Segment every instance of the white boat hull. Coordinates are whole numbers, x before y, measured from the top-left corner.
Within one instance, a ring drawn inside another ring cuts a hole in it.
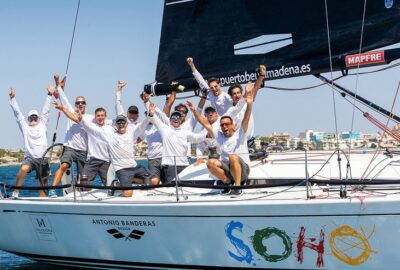
[[[248,191],[240,200],[218,195],[190,195],[187,200],[176,202],[172,195],[162,202],[147,200],[145,191],[135,199],[119,199],[107,202],[91,202],[84,200],[78,203],[58,200],[0,200],[0,229],[2,233],[0,240],[0,249],[41,261],[82,267],[167,269],[171,268],[194,269],[221,268],[306,269],[381,269],[385,265],[390,267],[400,262],[397,254],[400,247],[400,196],[394,194],[383,198],[376,197],[364,198],[355,195],[347,199],[333,198],[306,200],[304,187],[297,187],[288,196],[275,199],[254,199],[268,194]]]

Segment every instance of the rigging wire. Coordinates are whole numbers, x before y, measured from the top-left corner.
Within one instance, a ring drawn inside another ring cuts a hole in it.
[[[333,73],[332,54],[331,48],[330,31],[329,24],[328,11],[327,0],[325,0],[325,13],[327,30],[328,48],[329,56],[330,72],[331,78],[331,82],[333,79]],[[332,92],[333,105],[334,113],[335,126],[336,136],[337,137],[338,132],[337,117],[336,106],[335,93],[333,85],[333,83],[330,83]],[[337,144],[338,142],[338,137],[337,139]]]
[[[65,83],[65,80],[68,74],[69,67],[72,50],[74,39],[76,28],[78,17],[80,4],[80,0],[78,0],[78,3],[76,11],[74,24],[71,41],[69,51],[67,63],[66,67],[66,71],[65,76],[63,80],[64,82]],[[59,123],[61,115],[61,114],[60,110],[58,113],[55,130],[53,135],[52,144],[53,145],[54,145],[56,140]],[[50,152],[50,161],[53,153],[53,147],[52,150]],[[61,100],[60,98],[60,103],[62,104]],[[65,85],[64,83],[64,87],[65,87]],[[51,169],[50,172],[51,174]]]
[[[65,79],[68,75],[69,67],[72,51],[76,29],[77,22],[79,13],[80,4],[80,0],[78,0],[78,3],[75,16],[74,25],[72,33],[72,36],[70,44],[67,62],[65,75]],[[58,113],[58,114],[55,131],[53,138],[53,144],[55,143],[56,135],[59,123],[59,120],[61,116],[61,112]],[[61,103],[61,98],[60,101]],[[65,88],[65,85],[64,86]]]
[[[357,65],[356,77],[355,84],[355,90],[354,92],[355,96],[353,98],[353,106],[351,122],[349,138],[348,151],[349,159],[351,158],[350,153],[351,153],[352,145],[352,135],[354,130],[355,110],[355,106],[354,108],[357,99],[358,85],[359,78],[360,62]],[[366,4],[367,4],[366,0],[364,0],[363,16],[362,18],[361,27],[360,42],[358,54],[361,54],[363,41],[364,29],[365,22]]]
[[[333,83],[333,74],[332,53],[331,48],[330,31],[329,24],[327,0],[325,0],[325,11],[327,30],[328,45],[329,55],[330,70],[331,80],[331,84],[330,82],[332,95],[334,113],[336,141],[337,155],[338,167],[339,173],[339,177],[340,181],[342,179],[341,164],[341,160],[339,148],[338,130],[337,117],[336,105],[335,94]],[[342,197],[346,197],[346,188],[341,185],[340,186],[340,196]]]
[[[393,101],[390,112],[392,114],[394,108],[398,95],[400,87],[400,81],[399,81],[395,95]],[[391,134],[391,130],[389,133],[388,126],[391,119],[390,117],[387,117],[386,125],[384,127],[382,137],[383,138],[386,133]],[[376,157],[377,156],[378,148],[375,152],[374,156],[371,160],[361,178],[362,180],[367,171],[372,163]],[[397,136],[393,135],[391,135],[391,136],[397,140]]]
[[[72,50],[74,39],[76,28],[79,12],[80,4],[80,0],[78,0],[78,3],[75,18],[73,30],[70,46],[68,57],[66,69],[65,76],[67,76],[69,68],[70,61]]]

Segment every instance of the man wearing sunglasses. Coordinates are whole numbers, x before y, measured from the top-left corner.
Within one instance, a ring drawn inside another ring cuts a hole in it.
[[[64,142],[64,149],[60,159],[61,164],[57,171],[56,171],[52,185],[53,187],[57,186],[66,170],[70,168],[74,162],[76,163],[79,177],[82,175],[82,171],[87,159],[88,140],[86,131],[81,126],[70,119],[68,119]],[[85,115],[86,103],[85,97],[81,96],[76,97],[75,102],[75,106],[72,106],[64,92],[64,84],[63,84],[65,77],[60,83],[58,74],[54,74],[54,78],[57,86],[57,92],[59,96],[61,104],[70,112]],[[52,188],[48,193],[49,198],[56,198],[58,193]],[[87,117],[93,121],[94,116],[87,113]]]
[[[247,180],[250,172],[249,166],[250,162],[247,144],[247,139],[246,132],[247,132],[254,99],[254,87],[250,82],[246,86],[246,92],[245,99],[247,106],[242,122],[238,129],[235,128],[235,123],[231,116],[226,115],[221,117],[219,122],[220,126],[220,131],[215,131],[210,123],[196,111],[192,105],[190,108],[201,125],[202,125],[207,129],[209,137],[215,138],[221,150],[221,160],[217,159],[208,159],[207,166],[211,173],[226,184],[231,185],[239,186]],[[232,197],[237,197],[242,195],[242,190],[238,189],[231,189],[228,194]]]
[[[32,171],[36,171],[36,178],[40,180],[40,185],[47,185],[47,180],[49,173],[49,167],[48,158],[44,158],[43,155],[48,148],[47,141],[47,130],[49,119],[49,114],[51,99],[54,92],[54,87],[49,86],[47,89],[48,93],[41,115],[35,110],[30,110],[26,119],[20,109],[15,97],[15,92],[14,88],[10,88],[9,97],[10,95],[10,104],[16,118],[18,124],[23,136],[24,144],[24,159],[16,179],[16,186],[21,186],[25,179],[26,174]],[[13,198],[17,198],[19,194],[19,190],[15,189],[13,193]],[[42,190],[39,190],[39,197],[45,197],[46,193]]]
[[[147,118],[139,124],[135,126],[129,125],[127,117],[124,115],[118,115],[115,120],[116,125],[116,129],[102,129],[97,126],[85,115],[79,117],[80,122],[85,128],[90,130],[97,136],[103,139],[107,143],[111,162],[122,187],[128,187],[132,186],[132,181],[143,183],[147,185],[153,184],[154,185],[158,184],[158,179],[142,166],[137,163],[135,159],[135,152],[134,144],[139,134],[141,134],[149,122],[149,119]],[[133,194],[133,190],[122,190],[122,197],[131,197]]]
[[[162,151],[162,167],[165,177],[166,183],[172,182],[176,175],[189,165],[187,154],[190,143],[199,143],[205,140],[205,134],[197,134],[182,127],[182,114],[178,111],[172,112],[169,120],[170,124],[168,125],[161,120],[156,112],[156,108],[154,104],[150,104],[149,109],[149,115],[153,124],[155,125],[161,135],[163,148]]]
[[[127,85],[127,83],[123,81],[118,81],[116,95],[115,106],[116,114],[119,115],[123,115],[124,113],[124,109],[123,109],[121,97],[123,88]],[[137,125],[139,120],[139,110],[137,106],[133,105],[128,108],[127,112],[127,116],[128,122],[131,125]]]

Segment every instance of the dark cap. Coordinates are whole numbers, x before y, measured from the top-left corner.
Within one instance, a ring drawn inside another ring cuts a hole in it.
[[[205,112],[210,111],[214,111],[215,112],[216,111],[215,107],[210,105],[211,106],[207,106],[205,109]]]
[[[127,117],[124,115],[118,115],[115,120],[116,123],[118,121],[121,120],[127,121]]]
[[[170,117],[172,117],[174,115],[178,115],[179,117],[183,117],[182,116],[181,112],[177,111],[175,111],[171,113]]]
[[[137,106],[133,105],[128,108],[128,112],[140,113],[139,112],[139,110]]]

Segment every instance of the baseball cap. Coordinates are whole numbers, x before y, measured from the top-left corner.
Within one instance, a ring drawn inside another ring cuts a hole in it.
[[[127,117],[124,115],[118,115],[115,120],[116,123],[118,121],[121,120],[127,121]]]
[[[177,111],[173,111],[175,112],[172,112],[170,118],[172,118],[172,116],[177,115],[181,118],[182,116],[181,112]]]
[[[35,115],[39,116],[39,114],[37,110],[30,110],[28,114],[28,117],[33,116],[31,115]]]
[[[211,106],[207,106],[205,109],[205,112],[210,111],[216,111],[215,107],[210,105]]]
[[[138,107],[134,105],[133,105],[128,108],[128,112],[138,113],[139,111]]]

